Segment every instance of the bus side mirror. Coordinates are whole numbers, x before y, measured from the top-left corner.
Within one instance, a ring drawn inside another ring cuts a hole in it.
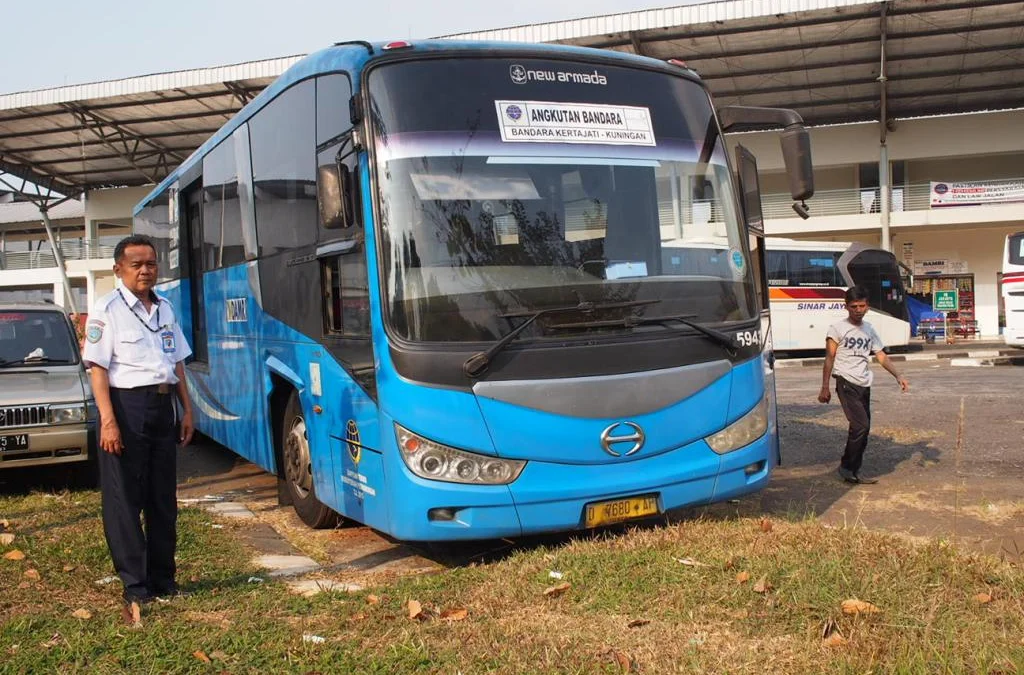
[[[782,152],[790,187],[792,199],[801,203],[814,195],[814,186],[812,162],[809,133],[803,126],[792,125],[781,132],[780,139]]]
[[[317,197],[321,224],[326,229],[343,229],[354,225],[353,186],[352,173],[348,166],[340,163],[332,163],[319,166],[317,180]]]

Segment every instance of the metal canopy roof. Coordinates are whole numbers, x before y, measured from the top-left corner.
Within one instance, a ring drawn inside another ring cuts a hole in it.
[[[884,2],[857,0],[733,0],[458,35],[463,39],[547,41],[632,52],[660,59],[682,59],[703,77],[719,105],[734,104],[794,108],[812,125],[962,113],[1024,107],[1024,3],[1020,0],[891,0]]]
[[[811,125],[901,118],[1024,107],[1024,0],[728,0],[717,2],[448,36],[466,39],[564,43],[639,53],[658,59],[682,59],[705,79],[720,104],[794,107]],[[163,178],[246,103],[300,56],[250,63],[0,96],[0,171],[71,197],[91,188],[151,184]]]
[[[0,170],[50,191],[72,196],[92,188],[151,184],[163,178],[300,56],[295,56],[229,66],[161,74],[114,81],[11,94],[0,96]]]

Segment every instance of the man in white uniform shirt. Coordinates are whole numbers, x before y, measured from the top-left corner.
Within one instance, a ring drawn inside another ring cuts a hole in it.
[[[188,444],[193,434],[192,411],[185,384],[183,361],[191,354],[170,302],[152,291],[157,279],[157,258],[153,243],[147,237],[131,236],[116,244],[114,271],[122,286],[99,299],[87,320],[84,359],[91,367],[91,384],[99,411],[100,467],[104,531],[114,566],[124,585],[124,618],[130,625],[139,623],[140,605],[156,597],[179,593],[175,578],[176,515],[176,444]],[[182,404],[183,416],[176,420],[175,393]],[[145,532],[140,522],[140,513],[145,514]]]
[[[860,471],[870,429],[870,388],[873,382],[873,374],[870,368],[870,357],[873,352],[881,366],[895,377],[903,392],[908,391],[909,385],[906,379],[898,373],[884,351],[884,345],[872,325],[862,319],[868,311],[868,292],[863,286],[852,286],[846,292],[845,299],[848,318],[834,324],[828,329],[821,391],[818,397],[819,402],[828,403],[831,399],[829,380],[834,377],[836,381],[836,390],[849,424],[848,438],[838,472],[841,478],[850,483],[873,483],[878,481],[860,476]]]

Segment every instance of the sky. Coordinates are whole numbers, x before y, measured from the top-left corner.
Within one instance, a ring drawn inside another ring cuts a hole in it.
[[[489,0],[330,0],[180,0],[157,3],[139,0],[46,0],[45,18],[39,13],[39,2],[2,2],[3,36],[0,40],[0,94],[308,53],[339,41],[355,39],[376,40],[417,38],[638,10],[691,4],[696,0],[517,0],[508,3]]]

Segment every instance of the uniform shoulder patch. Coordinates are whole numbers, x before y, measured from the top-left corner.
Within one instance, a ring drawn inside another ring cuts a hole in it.
[[[102,337],[105,325],[102,321],[94,320],[96,319],[88,321],[86,329],[86,337],[89,342],[93,343],[97,343]]]

